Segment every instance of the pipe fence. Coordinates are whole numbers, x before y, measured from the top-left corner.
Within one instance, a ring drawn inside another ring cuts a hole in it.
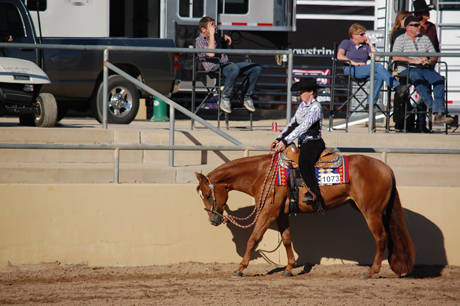
[[[113,183],[119,183],[119,150],[144,150],[197,151],[243,151],[243,156],[248,157],[250,151],[267,151],[267,146],[250,146],[246,145],[228,146],[189,146],[167,145],[121,145],[87,144],[83,145],[61,144],[28,144],[0,143],[0,149],[49,149],[72,150],[114,150],[114,166]],[[391,153],[395,154],[399,153],[416,154],[456,154],[460,155],[460,149],[430,149],[380,148],[335,147],[333,151],[342,153],[346,152],[353,153],[381,153],[381,160],[386,163],[388,154]]]

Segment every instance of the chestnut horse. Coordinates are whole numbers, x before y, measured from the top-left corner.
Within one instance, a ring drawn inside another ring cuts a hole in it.
[[[392,270],[398,275],[406,274],[412,271],[415,256],[413,245],[404,221],[404,215],[396,185],[394,173],[391,168],[378,159],[362,155],[349,155],[348,159],[349,163],[349,184],[345,184],[320,187],[323,200],[323,210],[328,211],[349,204],[363,215],[376,242],[377,248],[373,264],[361,278],[369,278],[373,275],[379,273],[386,245],[388,243],[388,259]],[[204,203],[210,223],[216,226],[228,221],[235,222],[236,217],[223,215],[228,197],[228,191],[235,190],[245,193],[255,198],[256,202],[255,213],[255,226],[247,244],[246,252],[238,268],[234,273],[234,277],[243,276],[243,271],[248,265],[253,251],[265,232],[273,221],[276,221],[282,240],[287,252],[288,264],[283,272],[283,276],[292,276],[292,270],[296,263],[291,242],[288,212],[289,201],[287,187],[269,185],[271,179],[267,179],[271,170],[277,167],[273,165],[273,154],[263,155],[238,159],[225,163],[206,175],[195,173],[199,183],[197,190]],[[313,207],[300,202],[299,208],[302,213],[310,213],[315,212]],[[271,205],[264,205],[265,200],[269,201]]]

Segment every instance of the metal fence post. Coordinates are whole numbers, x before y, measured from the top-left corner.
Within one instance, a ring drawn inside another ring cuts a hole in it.
[[[119,183],[119,148],[116,148],[114,151],[114,176],[113,183]]]
[[[169,143],[170,145],[174,145],[175,123],[175,109],[171,104],[170,106],[170,126]],[[174,150],[170,150],[169,153],[169,166],[172,167],[174,166]]]
[[[370,79],[369,100],[369,116],[368,133],[372,133],[374,129],[374,98],[375,78],[375,54],[371,53]]]
[[[102,107],[103,107],[102,113],[103,119],[102,117],[103,129],[107,129],[107,122],[108,98],[108,68],[106,65],[109,59],[109,50],[105,49],[103,53],[103,58],[104,62],[103,69],[103,103]]]
[[[291,119],[292,115],[291,116],[292,108],[292,95],[290,89],[293,79],[293,53],[291,48],[290,50],[289,48],[290,52],[288,55],[288,74],[287,95],[287,104],[286,121],[286,125],[288,125]]]

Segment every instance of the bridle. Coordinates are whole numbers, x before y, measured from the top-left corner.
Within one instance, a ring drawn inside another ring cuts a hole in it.
[[[208,177],[205,176],[206,179],[208,180],[210,189],[211,189],[211,193],[212,205],[211,209],[210,209],[206,207],[203,209],[206,211],[216,214],[220,216],[225,220],[227,218],[220,213],[215,210],[216,199],[215,194],[214,184],[212,184]]]
[[[281,153],[277,153],[273,155],[271,165],[266,176],[263,184],[261,190],[261,196],[258,205],[255,205],[253,212],[248,216],[244,218],[240,218],[235,216],[229,215],[223,215],[215,210],[216,200],[215,193],[214,184],[212,184],[208,177],[205,176],[206,180],[208,181],[211,192],[212,205],[211,209],[205,207],[204,210],[218,215],[223,218],[223,225],[229,221],[235,225],[241,228],[248,228],[255,224],[257,220],[260,213],[264,206],[269,193],[273,185],[273,198],[274,196],[274,182],[276,178],[276,174],[280,158],[276,158],[276,156]],[[240,220],[241,221],[249,219],[255,213],[257,213],[252,223],[248,225],[243,225],[239,224],[236,220]],[[272,173],[272,175],[269,181],[269,185],[264,197],[265,187],[266,187],[268,178]]]

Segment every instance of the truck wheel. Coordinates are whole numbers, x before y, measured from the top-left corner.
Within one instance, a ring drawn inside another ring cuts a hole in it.
[[[136,87],[131,83],[119,75],[113,75],[108,77],[108,110],[107,115],[108,123],[119,124],[128,124],[132,122],[136,116],[139,108],[139,93]],[[96,119],[101,123],[103,118],[102,114],[103,104],[103,83],[101,83],[96,95],[96,99],[93,99],[91,106]]]
[[[38,127],[52,127],[56,124],[57,120],[58,110],[56,101],[55,97],[51,94],[47,93],[41,93],[37,98],[35,105],[34,103],[35,125]]]

